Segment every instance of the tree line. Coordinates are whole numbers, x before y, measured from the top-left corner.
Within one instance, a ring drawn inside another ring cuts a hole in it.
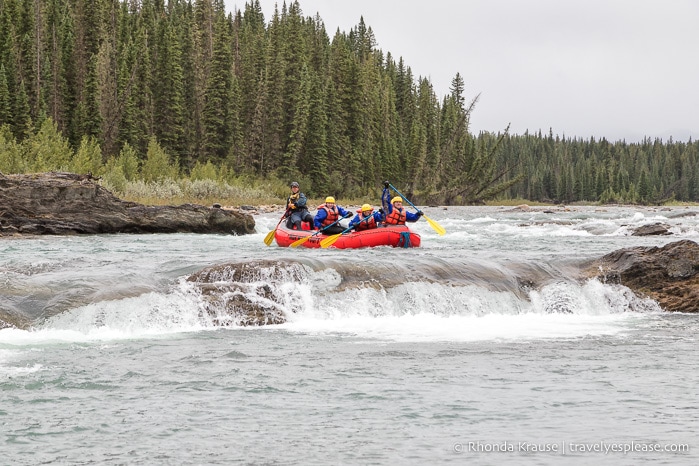
[[[227,13],[221,0],[0,0],[0,170],[6,173],[87,168],[115,184],[140,177],[147,180],[193,176],[240,177],[250,180],[298,180],[310,196],[373,197],[386,178],[418,202],[446,204],[479,203],[497,196],[556,201],[651,201],[674,196],[678,200],[697,200],[696,143],[648,142],[639,145],[526,134],[492,133],[471,134],[468,122],[479,97],[467,101],[464,77],[456,73],[448,95],[438,98],[429,79],[415,76],[404,60],[378,48],[373,32],[362,20],[348,32],[336,31],[330,37],[320,17],[304,17],[299,1],[285,2],[266,21],[258,0],[246,3],[243,9]]]
[[[645,138],[636,144],[619,141],[612,143],[603,138],[598,140],[554,136],[550,129],[549,134],[504,135],[497,155],[498,165],[521,167],[522,180],[500,194],[501,198],[517,198],[548,202],[583,202],[661,204],[668,201],[693,202],[699,201],[699,142],[690,140],[686,142]],[[492,135],[482,134],[483,138],[493,138]]]

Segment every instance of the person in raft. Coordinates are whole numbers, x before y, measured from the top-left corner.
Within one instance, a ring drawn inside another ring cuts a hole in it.
[[[318,211],[314,218],[314,224],[316,228],[321,229],[323,234],[331,235],[334,234],[341,233],[346,229],[337,221],[341,218],[348,218],[352,216],[351,212],[348,211],[341,207],[336,205],[334,197],[330,196],[325,198],[325,203],[318,206]]]
[[[307,199],[304,193],[300,192],[300,188],[299,183],[294,181],[290,185],[291,193],[287,200],[287,212],[288,218],[286,224],[287,228],[291,229],[295,228],[298,230],[302,230],[302,222],[308,222],[310,226],[313,222],[313,217],[307,209]]]
[[[357,215],[350,221],[349,226],[350,228],[354,227],[355,231],[360,231],[377,228],[379,224],[383,221],[383,216],[381,211],[374,212],[373,207],[369,204],[365,204],[357,211]]]
[[[382,203],[384,207],[385,220],[384,220],[387,225],[405,225],[406,222],[416,222],[423,214],[420,210],[416,213],[407,211],[402,204],[403,200],[401,196],[396,196],[390,199],[389,181],[384,182],[384,189],[382,195]]]

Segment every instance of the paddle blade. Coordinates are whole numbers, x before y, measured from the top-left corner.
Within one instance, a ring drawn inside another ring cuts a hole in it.
[[[427,221],[430,226],[440,235],[445,235],[446,231],[439,223],[431,219],[425,215],[423,213],[423,216]]]
[[[321,248],[327,248],[336,242],[342,234],[343,233],[339,233],[330,236],[324,239],[320,242]]]
[[[273,230],[272,230],[266,235],[264,239],[264,243],[269,247],[274,239],[276,229],[275,229]]]
[[[301,245],[311,238],[311,236],[307,236],[298,240],[297,240],[290,244],[290,247],[295,248]]]

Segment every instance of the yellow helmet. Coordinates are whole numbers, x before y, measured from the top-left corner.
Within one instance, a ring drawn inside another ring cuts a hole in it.
[[[325,198],[325,203],[335,203],[335,198],[333,196],[329,196]]]
[[[362,204],[361,211],[364,212],[369,211],[373,211],[373,207],[369,204],[364,204],[363,206]]]
[[[396,196],[391,200],[391,204],[395,203],[396,202],[402,202],[403,200],[400,196]]]

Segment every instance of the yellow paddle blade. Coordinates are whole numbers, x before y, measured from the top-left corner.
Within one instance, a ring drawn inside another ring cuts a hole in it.
[[[264,239],[264,243],[269,247],[274,239],[276,228],[275,229],[270,231],[265,237]]]
[[[446,231],[440,224],[423,214],[423,216],[427,221],[430,226],[440,235],[445,235]]]
[[[321,248],[327,248],[336,242],[342,234],[343,233],[339,233],[328,237],[324,239],[320,242]]]
[[[290,247],[295,248],[306,242],[308,240],[315,235],[311,235],[297,240],[290,244]]]

